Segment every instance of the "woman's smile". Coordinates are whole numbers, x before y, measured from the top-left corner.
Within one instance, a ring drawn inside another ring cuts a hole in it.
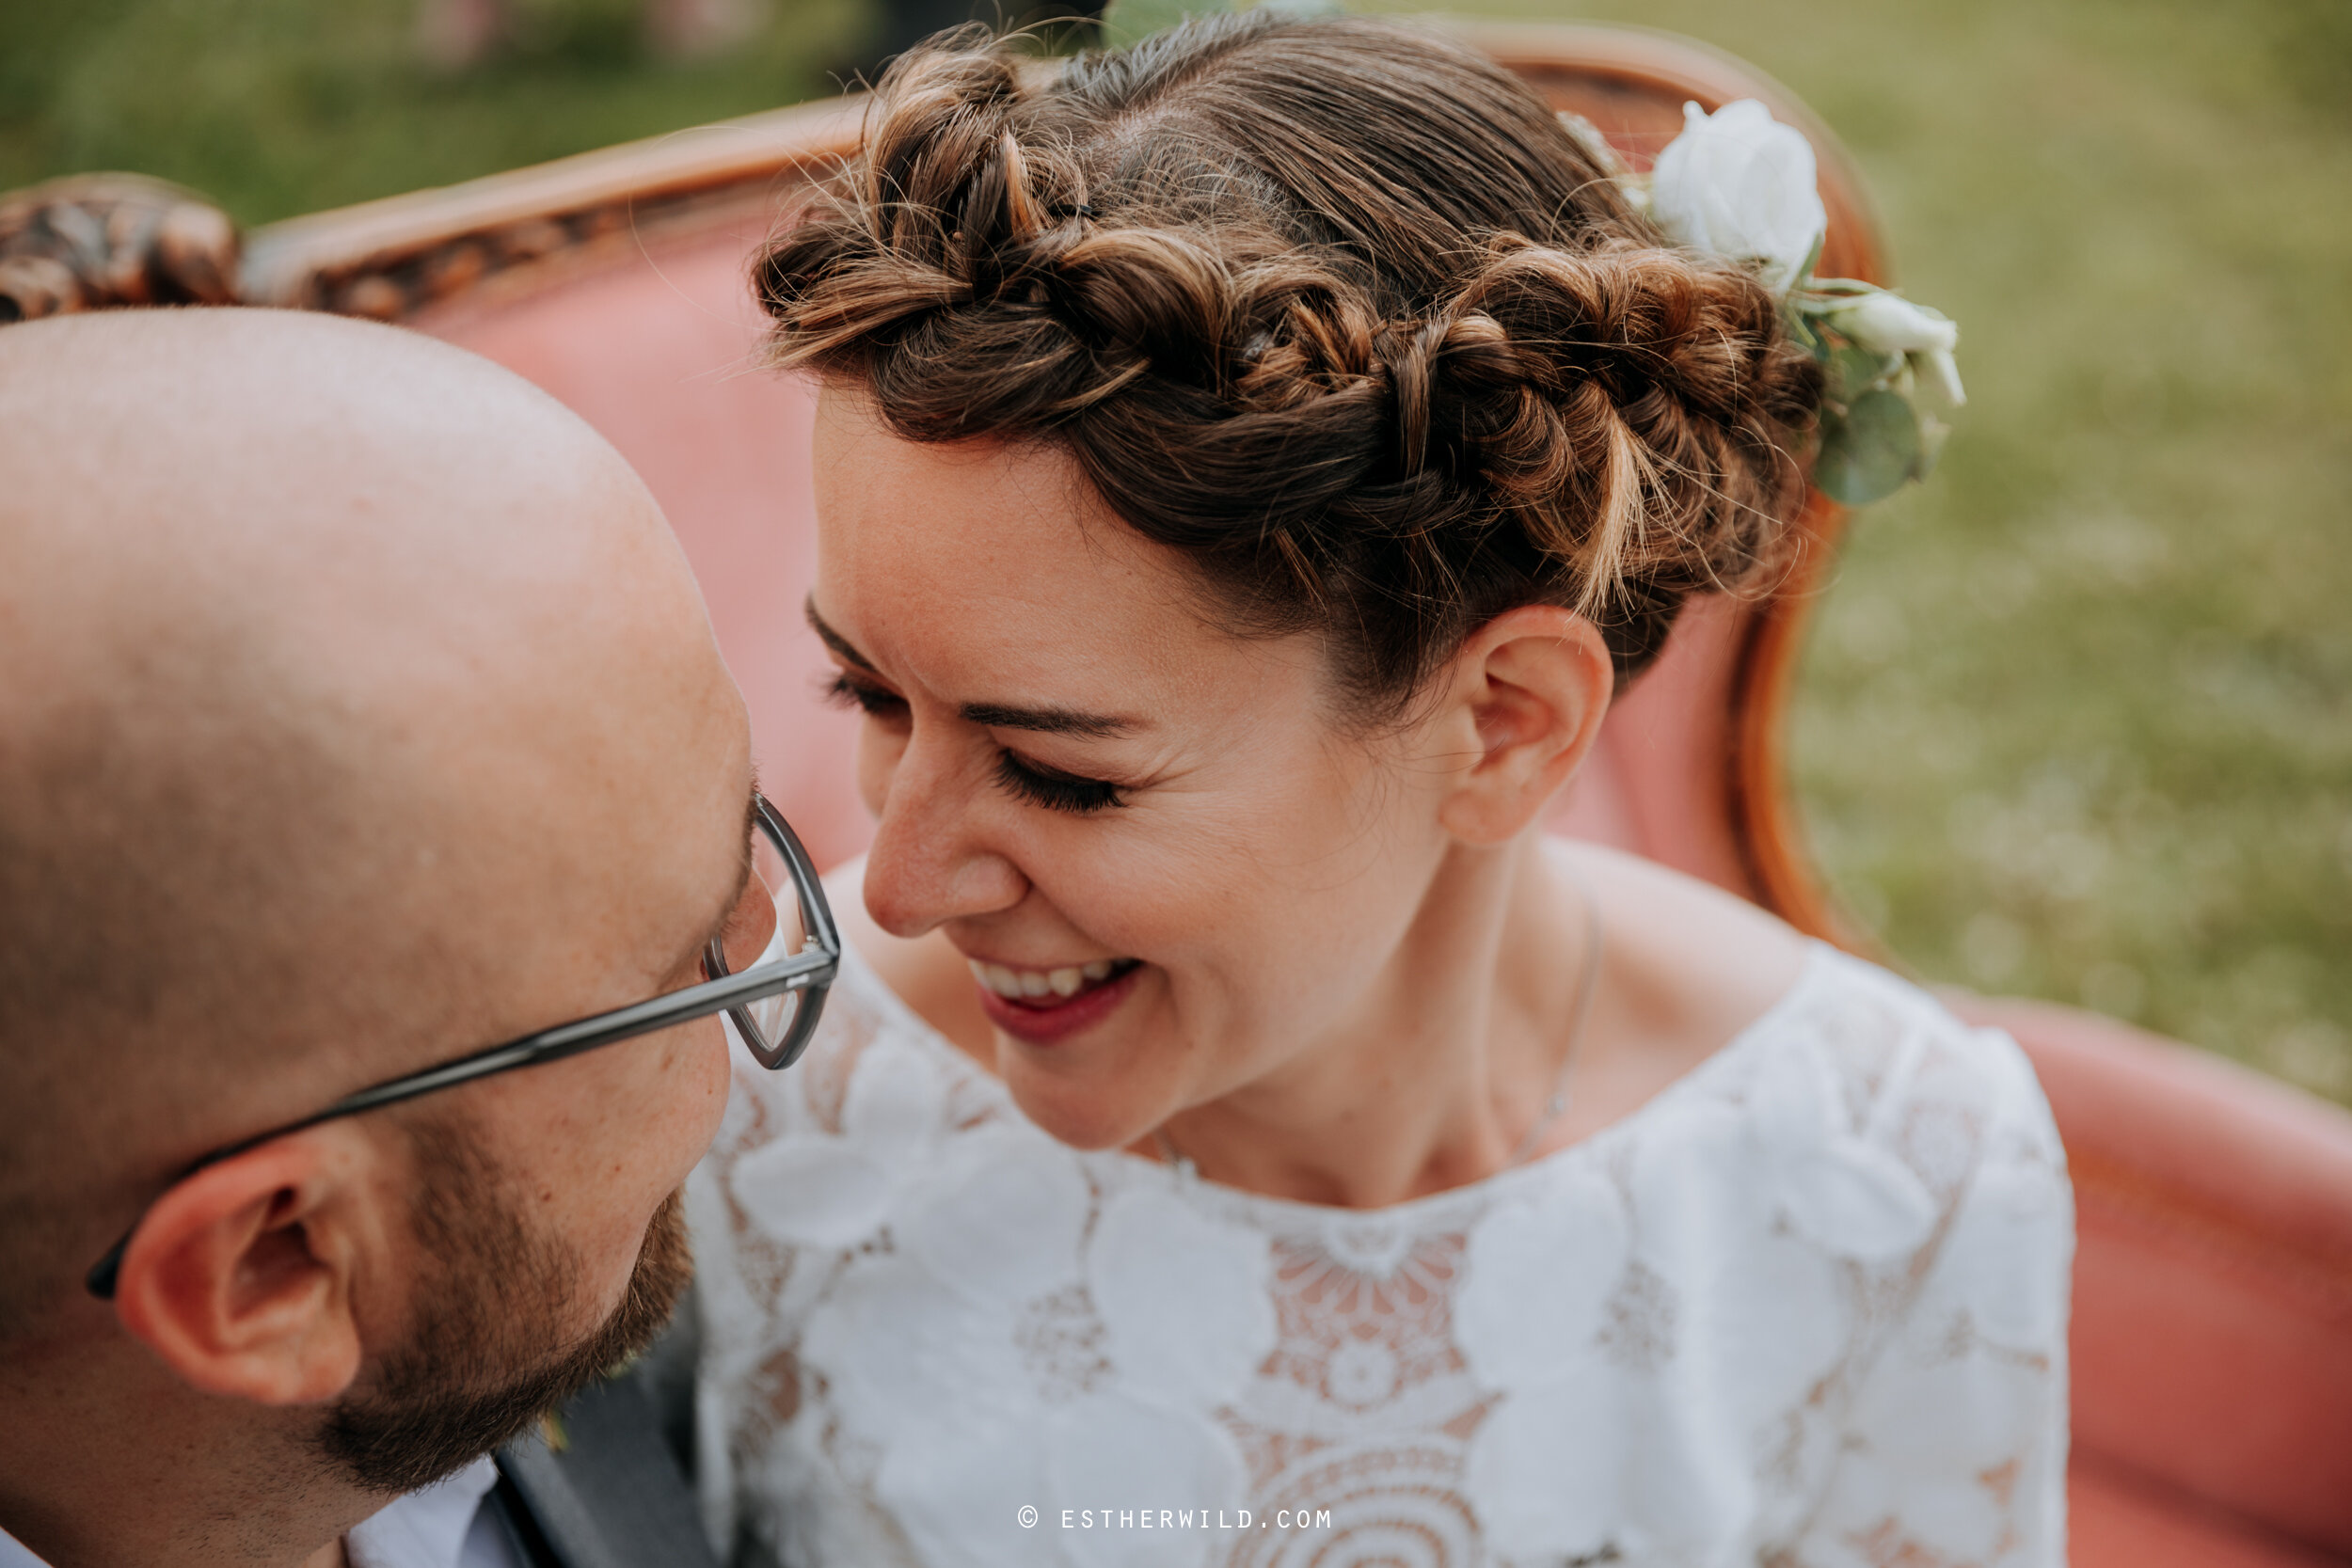
[[[1131,995],[1143,964],[1130,958],[1042,969],[1017,967],[977,959],[967,960],[979,989],[982,1009],[996,1027],[1031,1045],[1054,1045],[1104,1021]]]

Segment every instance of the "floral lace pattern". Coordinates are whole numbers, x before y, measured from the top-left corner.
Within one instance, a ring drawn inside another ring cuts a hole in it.
[[[2024,1057],[2005,1037],[1964,1029],[1919,990],[1820,946],[1789,993],[1724,1050],[1633,1116],[1579,1145],[1482,1182],[1379,1212],[1340,1211],[1246,1195],[1126,1154],[1073,1152],[1027,1123],[1005,1093],[851,960],[804,1064],[787,1075],[741,1069],[721,1139],[691,1186],[706,1323],[698,1413],[709,1523],[737,1563],[807,1568],[1112,1563],[1145,1568],[1639,1564],[1912,1568],[2062,1564],[2066,1309],[2074,1220],[2058,1140]]]

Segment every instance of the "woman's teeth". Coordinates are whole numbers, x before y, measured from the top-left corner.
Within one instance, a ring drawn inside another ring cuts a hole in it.
[[[1099,959],[1080,966],[1058,967],[1048,970],[1015,969],[1003,965],[972,960],[969,965],[977,980],[997,995],[1011,1000],[1037,1001],[1050,996],[1065,1000],[1090,985],[1104,982],[1132,960]]]

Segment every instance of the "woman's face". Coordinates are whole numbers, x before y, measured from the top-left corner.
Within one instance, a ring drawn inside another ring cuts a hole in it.
[[[1053,1134],[1085,1148],[1125,1145],[1182,1109],[1271,1081],[1410,999],[1410,977],[1392,963],[1448,845],[1437,809],[1455,768],[1411,731],[1369,740],[1334,723],[1327,668],[1313,638],[1239,640],[1214,627],[1182,559],[1119,523],[1057,449],[920,445],[890,436],[860,398],[835,388],[821,399],[816,432],[818,566],[810,609],[839,666],[838,694],[864,708],[860,791],[879,820],[864,886],[871,916],[900,938],[939,930],[970,965],[997,1035],[997,1069],[1026,1114]]]

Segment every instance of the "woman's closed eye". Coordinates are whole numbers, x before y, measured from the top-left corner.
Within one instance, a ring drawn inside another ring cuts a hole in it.
[[[880,719],[901,719],[908,711],[905,699],[884,688],[846,672],[837,672],[824,687],[826,701],[837,706],[855,707],[869,717]]]
[[[1049,768],[1022,757],[1009,750],[1000,750],[996,771],[997,783],[1019,800],[1052,810],[1079,815],[1124,805],[1118,785],[1103,781],[1084,778]]]
[[[1000,750],[995,771],[998,784],[1020,800],[1047,809],[1082,816],[1123,804],[1119,784],[1072,774],[1025,759],[1009,751]],[[825,699],[834,705],[857,708],[867,717],[886,721],[904,721],[910,710],[905,698],[848,670],[836,672],[822,689]]]

